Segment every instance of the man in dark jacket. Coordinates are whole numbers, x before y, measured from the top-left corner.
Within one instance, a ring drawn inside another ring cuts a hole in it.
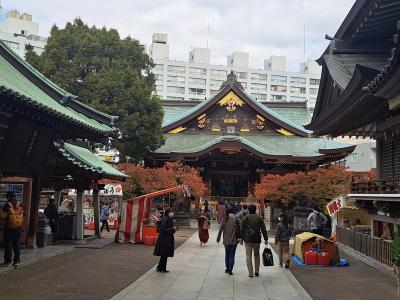
[[[57,239],[58,231],[58,217],[59,219],[58,209],[54,202],[54,200],[52,197],[50,200],[49,198],[49,203],[44,212],[49,221],[49,225],[50,225],[53,236],[53,241],[54,243]]]
[[[275,236],[275,243],[278,247],[279,261],[279,266],[282,267],[283,265],[283,261],[285,261],[285,268],[289,268],[290,259],[289,254],[289,243],[291,236],[291,231],[288,224],[287,218],[285,215],[281,214],[278,219],[279,223],[277,224]]]
[[[158,231],[159,235],[155,246],[154,253],[155,256],[160,256],[160,260],[157,268],[157,272],[167,273],[170,272],[166,270],[167,260],[168,257],[174,257],[174,234],[178,228],[173,225],[173,213],[170,208],[167,208],[164,213],[163,219],[162,220],[158,227]]]
[[[248,210],[249,210],[249,214],[245,216],[242,222],[241,227],[241,237],[244,239],[246,252],[246,261],[249,274],[249,277],[253,277],[253,273],[252,254],[254,252],[255,267],[254,269],[256,278],[259,276],[260,257],[260,253],[261,233],[262,233],[266,246],[268,243],[268,235],[266,229],[265,224],[263,220],[260,216],[256,215],[256,205],[249,205]]]

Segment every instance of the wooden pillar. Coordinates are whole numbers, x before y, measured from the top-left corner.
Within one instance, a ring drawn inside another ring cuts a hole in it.
[[[54,204],[56,205],[57,209],[60,205],[61,192],[58,188],[56,191],[55,189],[54,198]]]
[[[100,216],[99,197],[99,190],[97,188],[93,189],[93,200],[94,216],[95,230],[95,234],[96,236],[101,237],[100,228]]]
[[[29,221],[28,233],[27,242],[28,247],[35,248],[36,248],[36,235],[38,219],[38,211],[40,199],[41,191],[41,177],[37,175],[33,177],[32,186],[31,203],[29,212],[25,212],[30,214]]]
[[[382,139],[377,139],[376,142],[376,170],[377,180],[382,180]]]
[[[77,221],[76,228],[76,239],[79,240],[83,240],[84,236],[84,231],[83,212],[83,191],[82,189],[78,189],[77,191],[76,202],[76,210],[77,216],[76,223]]]
[[[261,198],[260,203],[259,201],[260,205],[260,214],[263,218],[264,220],[265,216],[265,203],[264,198]]]

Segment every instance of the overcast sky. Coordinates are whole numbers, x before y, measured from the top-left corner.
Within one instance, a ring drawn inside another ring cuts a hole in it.
[[[288,57],[288,65],[291,70],[297,70],[299,62],[303,61],[303,40],[304,24],[306,28],[306,58],[317,59],[328,44],[324,39],[325,33],[334,34],[355,1],[351,0],[193,0],[189,1],[177,0],[67,0],[0,0],[3,7],[2,15],[12,9],[32,14],[34,21],[39,22],[41,35],[47,36],[52,25],[56,24],[61,27],[78,16],[91,25],[104,26],[117,29],[122,36],[130,35],[146,45],[150,45],[152,33],[156,32],[169,33],[170,58],[180,60],[188,60],[188,53],[191,47],[207,47],[207,30],[209,22],[209,47],[211,51],[211,63],[226,64],[226,56],[235,51],[250,52],[250,66],[262,69],[264,59],[271,55],[284,55]]]

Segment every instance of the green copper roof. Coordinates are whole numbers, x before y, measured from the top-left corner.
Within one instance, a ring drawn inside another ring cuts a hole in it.
[[[204,151],[213,146],[223,142],[236,142],[247,146],[262,154],[269,156],[315,157],[323,157],[321,151],[328,150],[333,150],[338,153],[347,151],[354,146],[346,144],[320,138],[311,138],[292,136],[283,136],[239,135],[241,136],[231,135],[201,134],[164,134],[166,141],[164,145],[155,151],[155,153],[164,154],[176,153],[181,154],[197,153]]]
[[[66,159],[70,161],[75,165],[88,171],[101,175],[102,178],[109,179],[123,179],[128,177],[127,175],[121,172],[110,165],[94,154],[90,151],[88,149],[71,144],[62,142],[54,142],[57,149]]]
[[[41,88],[29,79],[25,74],[15,67],[4,57],[0,55],[0,93],[12,94],[18,99],[27,103],[38,109],[47,111],[49,114],[53,114],[57,117],[87,128],[98,133],[106,133],[110,134],[116,132],[116,128],[111,127],[103,123],[97,121],[69,107],[65,106],[52,97]],[[4,43],[0,41],[0,46],[2,51],[6,51],[24,70],[41,81],[56,93],[65,99],[70,98],[75,99],[76,97],[65,91],[52,82],[10,50]]]
[[[221,98],[231,90],[236,88],[227,86],[216,95],[185,111],[181,110],[171,112],[170,116],[164,119],[162,126],[164,128],[172,125],[179,122],[193,114],[193,116],[204,107],[207,105],[212,105],[213,101]],[[264,105],[258,101],[254,99],[249,95],[243,91],[237,88],[235,92],[241,98],[245,101],[250,102],[250,105],[254,105],[258,107],[260,111],[264,113],[266,117],[270,116],[274,118],[280,122],[286,124],[302,133],[303,135],[307,135],[312,133],[312,131],[307,130],[301,125],[285,117]]]
[[[295,107],[271,107],[270,109],[276,113],[289,120],[299,125],[304,125],[310,123],[311,119],[311,114],[307,108]],[[167,106],[163,106],[164,112],[164,116],[163,125],[171,122],[175,119],[179,118],[186,112],[194,107],[191,106],[173,106],[169,105]]]

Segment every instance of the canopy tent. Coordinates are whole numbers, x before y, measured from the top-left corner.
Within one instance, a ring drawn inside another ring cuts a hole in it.
[[[119,220],[119,225],[116,233],[115,240],[120,242],[127,243],[140,243],[142,240],[141,232],[142,234],[142,224],[144,220],[148,220],[150,218],[152,201],[156,197],[171,193],[172,192],[181,191],[185,197],[189,197],[190,195],[186,185],[180,185],[178,186],[147,194],[136,197],[123,202],[121,209]]]
[[[312,244],[317,240],[319,240],[321,248],[325,248],[327,252],[333,254],[335,245],[332,241],[320,235],[309,232],[304,232],[304,233],[296,235],[295,238],[293,248],[293,254],[295,255],[303,261],[304,261],[304,257],[303,256],[304,252],[305,252],[312,248]]]

